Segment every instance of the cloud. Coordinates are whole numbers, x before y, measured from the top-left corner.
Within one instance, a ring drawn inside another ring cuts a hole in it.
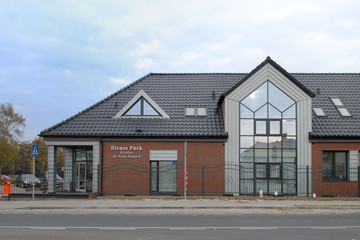
[[[131,81],[129,81],[129,80],[125,78],[115,77],[110,77],[109,79],[111,83],[115,84],[116,85],[127,85],[131,83]]]

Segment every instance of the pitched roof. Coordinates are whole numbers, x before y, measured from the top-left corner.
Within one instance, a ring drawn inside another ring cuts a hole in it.
[[[221,109],[218,103],[219,99],[240,83],[251,74],[239,73],[164,74],[160,73],[152,73],[147,75],[130,85],[77,114],[48,129],[41,132],[39,136],[48,137],[80,136],[103,137],[195,137],[226,138],[227,134],[224,129]],[[315,96],[313,100],[313,107],[321,107],[326,111],[327,117],[317,117],[313,115],[313,131],[310,135],[314,138],[327,137],[360,137],[360,74],[345,74],[301,73],[290,74],[285,72],[286,76],[311,96]],[[163,118],[113,118],[140,90],[144,90],[170,117],[169,119]],[[340,97],[351,113],[353,117],[341,117],[328,97]],[[185,116],[185,110],[186,106],[207,107],[207,117],[193,117]],[[262,63],[266,62],[278,65],[269,58]],[[320,88],[320,94],[313,94]]]

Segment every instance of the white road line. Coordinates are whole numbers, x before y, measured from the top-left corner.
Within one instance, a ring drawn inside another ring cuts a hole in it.
[[[324,230],[343,230],[353,228],[360,228],[360,224],[359,226],[266,226],[254,227],[234,226],[228,227],[220,226],[216,226],[208,227],[210,226],[198,227],[79,227],[65,226],[67,227],[61,226],[0,226],[0,229],[20,229],[43,230],[69,230],[94,229],[106,231],[111,231],[109,230],[118,231],[122,231],[145,230],[170,230],[174,231],[181,230],[197,231],[204,230],[231,230],[229,229],[238,230],[270,230],[293,229],[301,229]]]

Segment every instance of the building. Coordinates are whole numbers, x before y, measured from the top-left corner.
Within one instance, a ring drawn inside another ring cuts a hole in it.
[[[72,117],[40,133],[48,145],[49,192],[56,192],[55,167],[55,148],[60,147],[65,150],[64,187],[65,191],[85,191],[106,194],[182,194],[187,184],[187,194],[219,195],[230,193],[236,195],[265,193],[303,196],[312,193],[358,196],[358,175],[360,143],[360,74],[289,73],[269,57],[249,73],[159,74],[151,73]]]

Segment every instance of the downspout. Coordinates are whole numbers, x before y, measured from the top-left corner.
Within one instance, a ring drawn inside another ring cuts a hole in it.
[[[101,156],[99,169],[101,170],[100,181],[101,185],[100,186],[100,196],[104,195],[103,194],[103,168],[104,170],[103,163],[103,144],[102,137],[100,137],[101,152]]]

